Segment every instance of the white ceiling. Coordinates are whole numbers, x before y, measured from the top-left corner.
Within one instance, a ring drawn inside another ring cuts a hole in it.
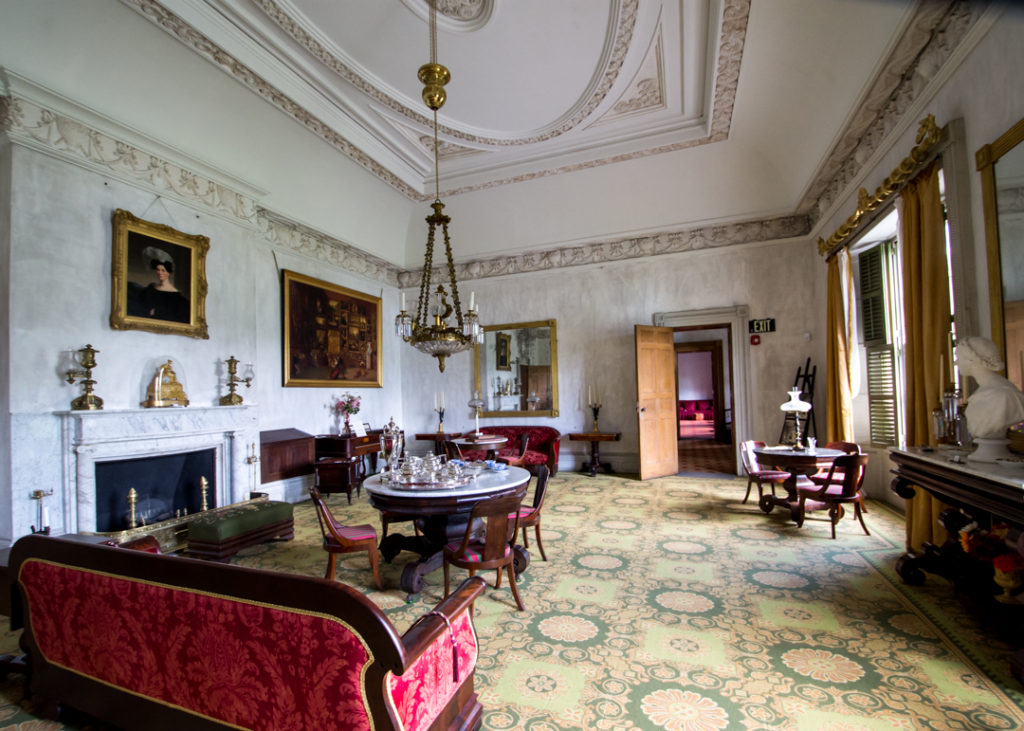
[[[879,53],[899,30],[910,3],[824,0],[741,0],[438,0],[437,60],[451,70],[447,104],[439,111],[442,194],[451,194],[669,152],[727,139],[733,127],[756,128],[747,143],[753,156],[767,156],[782,174],[803,177],[783,182],[786,190],[800,191],[832,141],[836,127],[811,124],[817,118],[835,126],[847,115],[875,69]],[[435,195],[431,116],[421,99],[416,70],[430,59],[428,8],[425,0],[164,0],[162,4],[301,108],[291,114],[308,129],[310,117],[356,148],[360,163],[415,200]]]

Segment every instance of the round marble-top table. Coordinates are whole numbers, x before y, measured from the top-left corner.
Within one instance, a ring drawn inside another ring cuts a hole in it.
[[[814,474],[820,470],[830,468],[835,458],[846,454],[841,450],[819,447],[814,450],[806,449],[797,449],[787,446],[767,446],[753,449],[759,464],[772,467],[790,473],[783,486],[787,493],[784,497],[766,493],[761,498],[759,506],[763,512],[770,513],[775,506],[781,506],[789,509],[793,520],[797,521],[798,505],[797,484],[800,478]],[[811,509],[817,505],[808,505],[808,509]]]
[[[501,471],[483,470],[466,485],[446,488],[423,485],[392,485],[386,482],[382,475],[374,475],[363,481],[363,488],[367,491],[371,505],[379,510],[413,518],[423,535],[407,536],[400,533],[391,533],[380,541],[380,552],[388,563],[403,550],[409,550],[419,554],[421,558],[406,565],[401,576],[401,588],[412,596],[422,590],[423,576],[443,566],[443,547],[448,541],[460,539],[464,535],[469,514],[477,503],[487,498],[510,495],[525,496],[531,473],[519,467],[509,467]],[[514,567],[518,575],[529,564],[529,552],[517,544],[513,549],[516,555]]]

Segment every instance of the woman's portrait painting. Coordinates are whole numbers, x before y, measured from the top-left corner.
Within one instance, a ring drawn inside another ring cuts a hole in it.
[[[381,336],[381,302],[380,298],[284,269],[282,287],[283,295],[284,385],[306,387],[382,387],[382,371],[380,358]]]
[[[209,247],[209,240],[206,236],[185,234],[165,225],[144,221],[119,208],[113,215],[113,261],[111,326],[116,329],[136,329],[208,339],[205,317],[205,299],[207,288],[205,277],[205,257]]]

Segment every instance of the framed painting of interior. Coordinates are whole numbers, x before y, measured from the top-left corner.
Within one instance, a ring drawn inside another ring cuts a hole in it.
[[[283,355],[284,385],[296,387],[382,387],[381,346],[381,298],[283,269]]]
[[[122,209],[116,209],[113,214],[112,299],[110,322],[112,329],[127,330],[131,329],[209,339],[205,313],[205,300],[207,293],[205,263],[209,245],[209,237],[183,233],[168,226],[143,220]]]

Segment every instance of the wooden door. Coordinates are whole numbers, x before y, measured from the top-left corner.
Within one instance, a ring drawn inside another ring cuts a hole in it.
[[[676,362],[672,328],[636,325],[635,332],[637,387],[637,406],[641,480],[676,474],[678,469],[677,436],[678,432],[677,419]]]

